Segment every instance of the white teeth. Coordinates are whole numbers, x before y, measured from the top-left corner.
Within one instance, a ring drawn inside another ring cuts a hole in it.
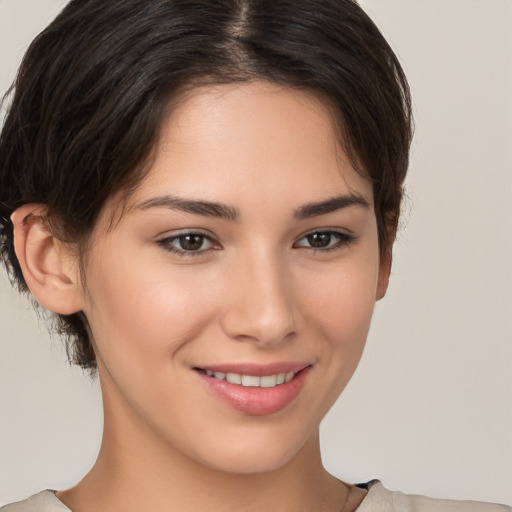
[[[260,381],[261,381],[260,377],[255,376],[243,375],[242,378],[242,385],[248,387],[260,387]]]
[[[295,372],[291,371],[287,373],[283,373],[267,376],[257,376],[245,375],[233,373],[213,372],[210,370],[205,370],[205,373],[209,376],[221,380],[225,380],[230,383],[240,385],[247,387],[254,387],[271,388],[289,381],[295,376]]]
[[[262,376],[261,378],[261,382],[260,386],[265,388],[269,388],[274,387],[277,385],[277,375],[272,375],[274,376]]]
[[[229,383],[236,384],[242,384],[242,375],[234,373],[227,373],[226,375],[226,379]]]

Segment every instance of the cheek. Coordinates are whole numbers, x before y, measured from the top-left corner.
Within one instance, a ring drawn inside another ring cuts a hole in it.
[[[366,341],[375,304],[375,297],[378,278],[378,258],[360,258],[328,270],[324,273],[309,276],[308,282],[315,284],[307,286],[308,293],[304,294],[303,311],[307,311],[306,324],[317,329],[317,338],[326,358],[325,375],[331,387],[328,396],[328,403],[334,402],[352,376],[360,360]]]
[[[319,326],[323,330],[326,337],[333,343],[357,343],[365,340],[373,312],[378,278],[378,265],[371,261],[366,264],[363,260],[362,264],[341,265],[324,273],[317,273],[308,280],[308,284],[304,283],[303,288],[308,290],[303,295],[304,304],[303,308],[310,316],[309,320]]]
[[[114,266],[107,262],[90,272],[89,287],[90,300],[86,312],[100,357],[113,362],[117,359],[128,372],[144,370],[138,362],[143,361],[154,361],[155,369],[166,361],[189,340],[198,336],[214,312],[214,299],[207,293],[198,293],[194,276],[183,273],[172,273],[161,266],[153,265],[137,266],[131,262],[116,261]],[[138,268],[138,272],[133,272],[133,268]]]

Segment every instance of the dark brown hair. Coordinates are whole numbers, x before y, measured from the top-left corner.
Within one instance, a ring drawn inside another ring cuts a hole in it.
[[[106,200],[117,192],[133,189],[144,176],[144,165],[156,141],[163,112],[170,99],[186,86],[202,83],[226,83],[262,79],[319,94],[332,109],[340,129],[340,142],[359,171],[372,180],[381,254],[390,253],[399,214],[412,130],[410,96],[407,82],[397,58],[373,22],[353,0],[72,0],[52,23],[30,45],[10,94],[11,102],[0,138],[0,233],[1,255],[11,279],[23,291],[28,291],[13,248],[13,226],[9,217],[15,209],[29,202],[44,203],[58,235],[78,244],[87,239]],[[57,327],[68,339],[68,352],[72,361],[89,370],[97,366],[82,312],[67,316],[57,315]]]

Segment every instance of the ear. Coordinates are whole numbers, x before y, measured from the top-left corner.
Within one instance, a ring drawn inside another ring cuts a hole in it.
[[[399,211],[392,211],[387,213],[387,221],[384,228],[387,232],[387,238],[385,242],[386,246],[383,251],[381,250],[379,266],[379,271],[376,295],[376,301],[381,300],[385,295],[388,288],[392,264],[392,255],[393,247],[396,237],[398,227]]]
[[[31,203],[18,208],[12,215],[11,219],[14,225],[14,244],[15,252],[26,282],[31,292],[38,302],[47,309],[53,312],[65,315],[71,314],[81,310],[81,285],[76,258],[71,253],[68,246],[59,240],[52,234],[47,219],[47,207],[41,204]]]
[[[391,248],[385,251],[385,253],[381,256],[379,264],[379,270],[376,295],[376,300],[382,299],[385,295],[388,287],[392,263],[392,252]]]

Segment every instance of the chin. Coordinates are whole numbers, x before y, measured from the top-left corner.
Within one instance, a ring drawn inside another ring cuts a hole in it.
[[[211,465],[212,469],[223,472],[244,475],[259,474],[273,472],[279,470],[288,464],[293,458],[295,453],[290,454],[272,453],[264,454],[260,452],[257,458],[253,453],[238,454],[240,456],[224,457],[221,463],[217,462]]]
[[[287,465],[307,449],[308,445],[314,443],[316,436],[312,436],[308,439],[294,439],[288,435],[270,439],[264,435],[248,436],[243,439],[229,439],[224,446],[217,444],[214,449],[210,449],[201,458],[204,464],[211,468],[222,472],[245,475],[273,472],[279,470]],[[260,435],[265,431],[262,427]]]

